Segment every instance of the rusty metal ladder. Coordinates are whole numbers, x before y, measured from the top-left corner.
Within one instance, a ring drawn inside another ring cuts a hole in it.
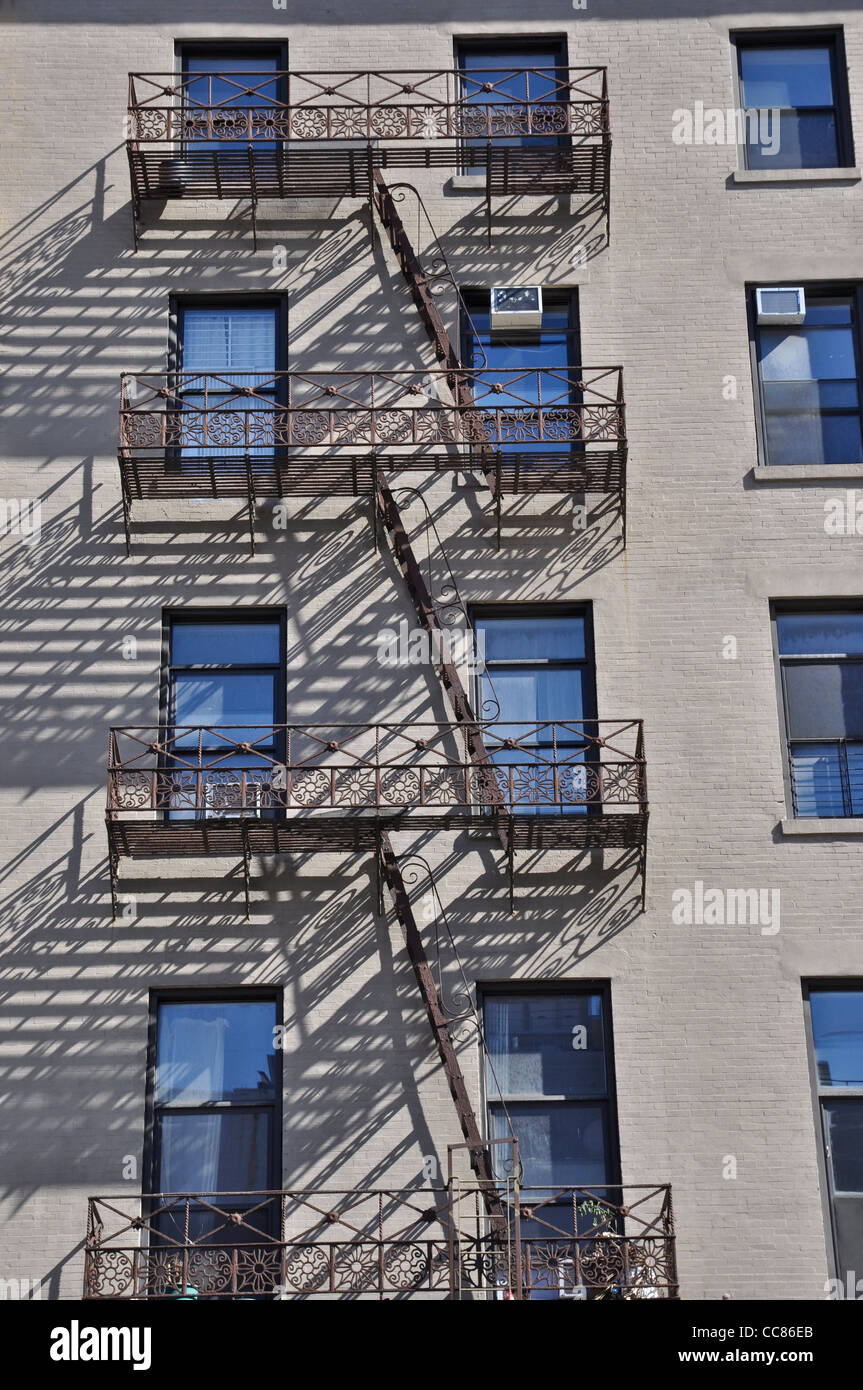
[[[482,1136],[406,887],[388,831],[379,837],[379,874],[389,891],[423,1001],[465,1141],[494,1233],[506,1235],[509,1221],[496,1184],[489,1149]],[[444,632],[394,495],[379,473],[375,480],[374,517],[383,523],[419,622],[430,637],[430,650],[439,654],[434,669],[458,723],[463,727],[468,755],[473,764],[489,771],[482,783],[493,808],[506,806],[496,781],[480,724],[443,637]],[[473,404],[473,396],[430,291],[427,278],[409,240],[392,195],[378,169],[373,170],[369,199],[389,240],[439,362],[448,369],[456,406],[465,407]],[[495,829],[511,867],[513,851],[511,816],[506,827],[495,813]],[[497,479],[490,470],[485,475],[493,496],[498,499]]]

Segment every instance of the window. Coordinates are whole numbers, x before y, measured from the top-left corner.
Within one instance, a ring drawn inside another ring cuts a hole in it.
[[[806,309],[803,324],[771,327],[755,324],[755,350],[759,387],[762,454],[768,465],[817,465],[858,464],[863,462],[863,434],[861,430],[860,342],[861,302],[860,290],[804,286]]]
[[[490,135],[495,147],[554,146],[561,144],[563,136],[530,134],[527,102],[556,103],[566,99],[567,68],[566,45],[562,40],[549,39],[540,41],[498,42],[458,42],[456,48],[457,65],[461,76],[462,100],[470,106],[492,109],[478,112],[482,133],[464,141],[464,172],[476,172],[485,166],[471,165],[469,150],[485,146]]]
[[[783,608],[775,613],[775,623],[793,808],[796,817],[842,817],[863,815],[863,611],[819,610],[790,611]]]
[[[281,1187],[279,1106],[281,1094],[280,1054],[274,1046],[274,1030],[279,1023],[277,998],[251,992],[247,995],[159,996],[155,1001],[151,1048],[148,1167],[152,1193],[230,1193],[223,1209],[240,1211],[254,1202],[247,1194]],[[190,1240],[205,1239],[211,1229],[218,1244],[230,1244],[232,1237],[222,1216],[192,1204]],[[157,1228],[164,1236],[183,1241],[183,1204],[176,1211],[157,1216]],[[248,1232],[240,1229],[239,1239],[248,1239]],[[265,1208],[257,1220],[267,1220]]]
[[[495,722],[495,733],[499,738],[515,737],[520,746],[513,750],[495,750],[492,755],[495,762],[518,767],[534,768],[569,760],[587,764],[589,755],[583,736],[592,733],[590,721],[596,720],[595,674],[589,610],[503,608],[477,610],[472,615],[479,650],[485,656],[476,705],[481,717]],[[589,807],[584,803],[567,806],[569,813],[584,813]],[[544,800],[555,801],[552,786]],[[530,807],[519,804],[520,814]]]
[[[852,1271],[855,1282],[863,1268],[863,982],[840,982],[836,984],[810,984],[805,991],[809,1015],[811,1055],[819,1121],[823,1169],[825,1173],[836,1274],[844,1281]]]
[[[245,151],[247,126],[244,113],[249,109],[264,108],[287,100],[284,73],[287,67],[287,54],[282,46],[251,45],[235,46],[218,44],[181,46],[181,68],[184,81],[184,114],[186,118],[186,140],[191,141],[206,140],[208,149]],[[255,150],[275,150],[277,141],[263,141],[255,138]]]
[[[283,761],[284,734],[275,726],[284,722],[285,667],[283,618],[274,614],[194,612],[167,616],[168,663],[165,684],[166,723],[174,739],[174,756],[167,764],[177,769],[177,800],[185,804],[180,788],[184,776],[193,776],[197,767],[205,768],[197,813],[213,818],[244,814],[265,814],[273,762]],[[252,753],[231,752],[231,745],[243,741],[255,745]],[[174,809],[170,813],[174,819],[194,817],[195,809]],[[246,773],[245,792],[242,785],[242,772]]]
[[[746,168],[802,169],[853,166],[844,51],[839,31],[787,31],[756,35],[741,35],[736,39],[740,104],[747,114],[747,135],[744,150]],[[759,128],[758,111],[773,110],[779,112],[779,148],[774,149],[772,125],[769,141],[761,142],[768,132]]]
[[[552,1204],[561,1187],[584,1186],[601,1189],[619,1182],[609,1003],[604,989],[486,992],[484,999],[484,1028],[489,1057],[486,1084],[489,1138],[508,1138],[510,1121],[518,1141],[524,1186],[535,1191],[522,1194],[525,1207],[533,1200]],[[560,1205],[560,1229],[571,1233],[572,1203],[562,1193]],[[543,1208],[543,1222],[555,1222],[549,1207]],[[608,1201],[617,1202],[616,1193],[608,1191]]]
[[[542,327],[534,333],[491,334],[490,290],[465,290],[463,297],[467,312],[462,324],[462,363],[478,371],[477,395],[482,403],[483,382],[502,384],[503,390],[494,392],[493,405],[505,409],[510,404],[521,411],[541,401],[545,410],[566,409],[579,403],[572,368],[580,365],[580,338],[577,291],[553,291],[543,289]],[[554,441],[504,442],[500,447],[503,454],[522,453],[537,456],[569,452],[582,446]]]
[[[173,307],[172,366],[180,375],[175,393],[188,411],[204,411],[207,422],[206,442],[182,447],[181,459],[244,457],[247,452],[253,460],[272,456],[272,446],[255,443],[251,430],[234,439],[236,419],[253,410],[270,410],[280,398],[281,388],[276,373],[284,369],[286,360],[286,307],[282,298],[201,297],[176,299]],[[254,400],[242,395],[245,387],[254,389]],[[219,428],[219,411],[225,411],[224,430]],[[229,444],[213,443],[226,436],[233,441]]]

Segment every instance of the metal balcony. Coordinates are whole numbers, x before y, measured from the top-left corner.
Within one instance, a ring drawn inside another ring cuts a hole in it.
[[[485,817],[511,822],[516,848],[628,848],[642,844],[647,814],[646,770],[642,722],[597,720],[577,723],[477,724],[438,723],[283,725],[249,728],[112,728],[110,737],[107,812],[111,843],[119,854],[134,857],[240,854],[246,841],[254,854],[292,852],[301,847],[327,849],[375,848],[377,828],[423,830],[477,828]],[[477,739],[482,745],[482,761],[477,761]]]
[[[622,367],[575,367],[544,369],[488,369],[242,373],[146,373],[122,375],[118,456],[128,543],[133,503],[145,499],[232,498],[245,500],[251,513],[258,498],[374,495],[380,476],[402,471],[420,473],[480,470],[496,495],[593,493],[615,496],[624,510],[627,449]]]
[[[521,724],[455,723],[280,725],[251,728],[111,728],[106,813],[113,901],[116,914],[119,860],[223,856],[243,859],[248,916],[251,856],[320,851],[373,853],[381,902],[381,836],[385,831],[480,830],[486,825],[507,848],[511,893],[515,851],[551,849],[635,851],[644,893],[648,808],[642,720]]]
[[[284,1299],[317,1295],[331,1298],[399,1300],[417,1296],[455,1300],[518,1299],[642,1300],[678,1298],[671,1188],[667,1185],[524,1188],[512,1182],[502,1186],[498,1220],[490,1217],[482,1193],[475,1183],[450,1181],[446,1187],[407,1190],[371,1189],[96,1197],[89,1200],[83,1297],[87,1299]]]
[[[487,71],[435,70],[180,74],[129,74],[127,142],[136,220],[143,200],[183,198],[248,198],[252,200],[321,197],[368,196],[374,169],[434,168],[477,171],[484,176],[486,195],[534,193],[607,196],[610,171],[610,135],[606,69],[601,67],[503,70],[499,67]],[[543,95],[528,97],[530,76],[537,78]],[[512,96],[513,83],[524,87],[524,99]]]

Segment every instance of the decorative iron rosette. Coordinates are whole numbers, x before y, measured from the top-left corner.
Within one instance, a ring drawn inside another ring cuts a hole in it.
[[[604,800],[637,804],[641,799],[641,782],[639,765],[634,762],[603,764],[600,769]]]
[[[330,429],[328,412],[323,411],[299,410],[293,413],[291,424],[292,441],[297,444],[314,445],[328,441]]]
[[[319,1291],[322,1286],[329,1283],[329,1259],[327,1251],[324,1247],[311,1244],[302,1246],[288,1247],[284,1272],[284,1284],[296,1293],[313,1293]]]
[[[336,776],[333,796],[334,804],[340,806],[349,806],[355,808],[375,805],[376,790],[374,770],[357,768],[343,772],[339,771]]]
[[[118,1298],[138,1292],[133,1286],[134,1266],[132,1254],[123,1250],[99,1248],[88,1250],[86,1258],[86,1285],[88,1298]]]
[[[150,772],[142,770],[119,770],[111,773],[112,796],[111,801],[112,809],[125,810],[134,810],[151,808],[151,799],[152,777]]]
[[[294,110],[291,120],[291,128],[294,136],[300,139],[315,139],[324,137],[327,132],[327,117],[325,111],[314,107],[302,107]]]
[[[165,140],[168,136],[168,113],[162,109],[144,107],[132,112],[133,120],[132,124],[133,138],[143,141],[158,141]]]
[[[253,139],[264,140],[288,139],[290,135],[290,123],[287,115],[277,110],[267,108],[259,110],[253,110],[251,121],[251,134]]]
[[[291,791],[294,803],[301,806],[310,807],[331,804],[331,789],[330,776],[322,769],[307,770],[292,773]]]
[[[585,440],[604,441],[615,441],[622,433],[622,421],[619,409],[615,404],[585,405],[580,408],[582,436]]]
[[[373,108],[371,112],[371,126],[373,135],[383,138],[397,138],[408,134],[408,122],[407,109],[403,107],[392,106]]]
[[[410,806],[418,804],[420,799],[420,774],[418,770],[402,768],[383,769],[381,775],[381,801],[391,805]]]
[[[530,106],[530,127],[533,134],[550,135],[565,133],[568,129],[568,106],[561,102],[552,102]]]

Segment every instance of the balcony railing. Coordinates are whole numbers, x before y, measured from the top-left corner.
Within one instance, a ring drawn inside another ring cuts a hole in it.
[[[351,724],[236,727],[112,728],[108,773],[108,814],[112,819],[152,820],[155,815],[181,825],[189,820],[276,819],[338,813],[346,817],[402,815],[413,811],[463,817],[469,824],[480,811],[514,816],[553,813],[571,820],[646,810],[647,800],[642,721],[597,721],[520,724]],[[478,762],[471,756],[470,737],[479,731],[488,761]]]
[[[502,1189],[503,1221],[491,1222],[477,1185],[451,1182],[446,1188],[404,1190],[380,1189],[93,1197],[89,1203],[85,1258],[85,1299],[279,1299],[320,1295],[338,1298],[435,1296],[452,1299],[509,1298],[657,1299],[678,1297],[671,1190],[668,1185],[526,1188],[511,1183]]]
[[[508,141],[514,138],[605,137],[609,130],[607,76],[605,68],[505,69],[501,65],[486,72],[453,70],[339,71],[260,73],[242,72],[129,74],[129,139],[138,143],[175,142],[185,147],[226,142],[263,145],[345,141],[404,140],[423,142],[458,139]],[[524,90],[525,96],[513,95],[513,88]]]
[[[582,491],[620,494],[625,486],[626,428],[621,367],[543,369],[290,372],[123,374],[121,385],[119,456],[125,497],[267,497],[371,494],[381,472],[481,469],[494,474],[501,493]]]
[[[267,198],[368,196],[374,169],[447,168],[484,172],[486,194],[544,193],[607,195],[610,170],[610,138],[606,69],[501,69],[467,73],[452,70],[175,74],[131,74],[129,79],[128,146],[136,218],[143,199],[249,197],[254,202]]]

